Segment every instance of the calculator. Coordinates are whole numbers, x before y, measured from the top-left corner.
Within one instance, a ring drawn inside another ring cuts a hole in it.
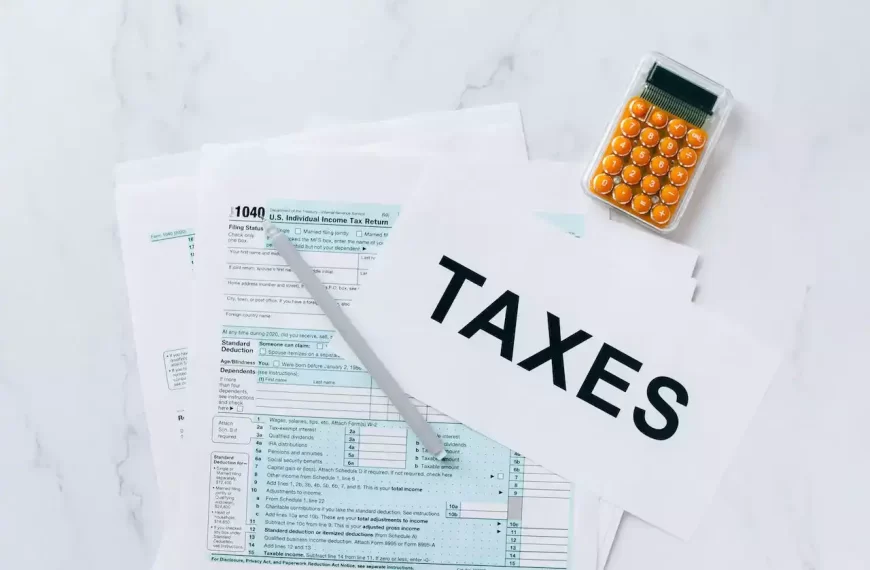
[[[718,141],[732,106],[731,93],[721,85],[658,53],[649,53],[641,62],[624,99],[611,122],[587,173],[586,184],[588,192],[655,231],[666,233],[676,228],[687,207],[710,154]]]

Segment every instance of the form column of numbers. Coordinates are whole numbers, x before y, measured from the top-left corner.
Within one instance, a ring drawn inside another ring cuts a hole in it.
[[[260,517],[260,510],[262,502],[260,493],[261,489],[259,474],[262,461],[262,456],[264,432],[265,428],[261,417],[256,416],[253,462],[253,473],[251,478],[250,497],[252,500],[248,504],[253,505],[253,509],[249,512],[246,532],[247,536],[247,549],[249,555],[254,555],[256,548],[256,534],[258,521]]]
[[[566,520],[564,525],[558,524],[559,520],[541,515],[541,509],[555,501],[571,501],[571,484],[517,453],[511,451],[507,516],[508,528],[506,540],[506,566],[512,566],[563,569],[568,567],[570,540],[569,526]]]
[[[378,427],[368,426],[364,427],[348,426],[345,431],[344,446],[344,466],[405,469],[407,462],[407,429],[398,427]]]
[[[521,454],[512,451],[510,457],[508,504],[506,539],[506,566],[517,567],[521,565],[521,554],[522,538],[521,534],[522,514],[522,502],[524,478],[524,469],[525,463],[524,458]]]
[[[512,451],[510,461],[509,490],[508,497],[521,497],[523,494],[524,478],[524,471],[525,463],[524,456],[516,452]]]
[[[520,557],[521,555],[521,525],[520,521],[512,520],[508,520],[507,524],[506,549],[506,565],[516,567],[521,565]]]
[[[188,235],[187,238],[188,248],[191,264],[194,264],[194,257],[195,253],[194,246],[194,235]]]
[[[357,466],[359,462],[359,428],[350,426],[345,429],[344,448],[344,466]]]

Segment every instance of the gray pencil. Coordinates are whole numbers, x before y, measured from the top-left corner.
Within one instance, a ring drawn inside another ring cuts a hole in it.
[[[404,391],[324,286],[311,268],[304,260],[289,238],[268,220],[264,220],[264,229],[267,237],[272,240],[273,245],[280,255],[306,288],[315,301],[359,359],[362,364],[430,453],[440,460],[446,457],[446,452],[442,441],[412,403]]]

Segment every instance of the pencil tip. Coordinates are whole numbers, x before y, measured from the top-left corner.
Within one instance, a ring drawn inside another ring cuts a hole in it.
[[[273,224],[268,220],[264,218],[263,221],[263,228],[267,238],[271,238],[274,237],[280,233],[280,230]]]
[[[435,455],[436,459],[441,460],[445,459],[447,455],[447,454],[446,450],[442,449],[442,451],[441,451]]]

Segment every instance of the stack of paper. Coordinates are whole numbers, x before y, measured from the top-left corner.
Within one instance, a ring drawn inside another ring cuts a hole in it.
[[[607,210],[583,196],[580,165],[528,161],[518,107],[504,105],[444,113],[433,113],[375,123],[337,124],[321,118],[318,127],[274,140],[204,147],[200,152],[119,165],[117,176],[118,215],[138,360],[164,514],[164,537],[156,565],[161,568],[237,568],[260,564],[339,568],[603,568],[623,512],[599,496],[643,506],[643,497],[622,494],[625,485],[602,482],[602,464],[612,460],[629,469],[626,452],[647,453],[626,434],[622,449],[602,449],[598,423],[571,420],[572,408],[545,410],[513,378],[489,376],[479,387],[466,385],[465,359],[416,343],[415,303],[430,292],[421,280],[436,249],[465,245],[515,277],[534,270],[538,282],[550,280],[553,309],[580,299],[627,319],[639,317],[651,324],[643,333],[680,334],[667,323],[691,303],[697,252],[649,233],[609,221]],[[353,313],[421,411],[447,444],[449,457],[442,463],[427,455],[372,378],[344,352],[328,320],[264,238],[262,219],[266,216],[286,231],[336,299]],[[590,333],[644,349],[638,334],[626,335],[599,314],[590,314]],[[702,500],[737,440],[727,437],[697,495]],[[550,417],[553,445],[541,447],[531,423]],[[454,316],[485,307],[474,296],[458,298]],[[517,362],[538,338],[518,335]],[[535,244],[553,237],[558,234],[553,251],[534,251]],[[469,339],[482,352],[491,348],[494,337]],[[351,304],[359,288],[367,297],[356,312]],[[565,336],[578,329],[573,321],[561,330]],[[659,361],[679,360],[676,349]],[[531,372],[549,373],[550,361]],[[418,270],[407,263],[420,252]],[[491,395],[488,405],[480,406],[482,393]],[[485,375],[489,364],[473,363]],[[650,501],[654,519],[660,502]],[[550,461],[560,448],[564,460]]]

